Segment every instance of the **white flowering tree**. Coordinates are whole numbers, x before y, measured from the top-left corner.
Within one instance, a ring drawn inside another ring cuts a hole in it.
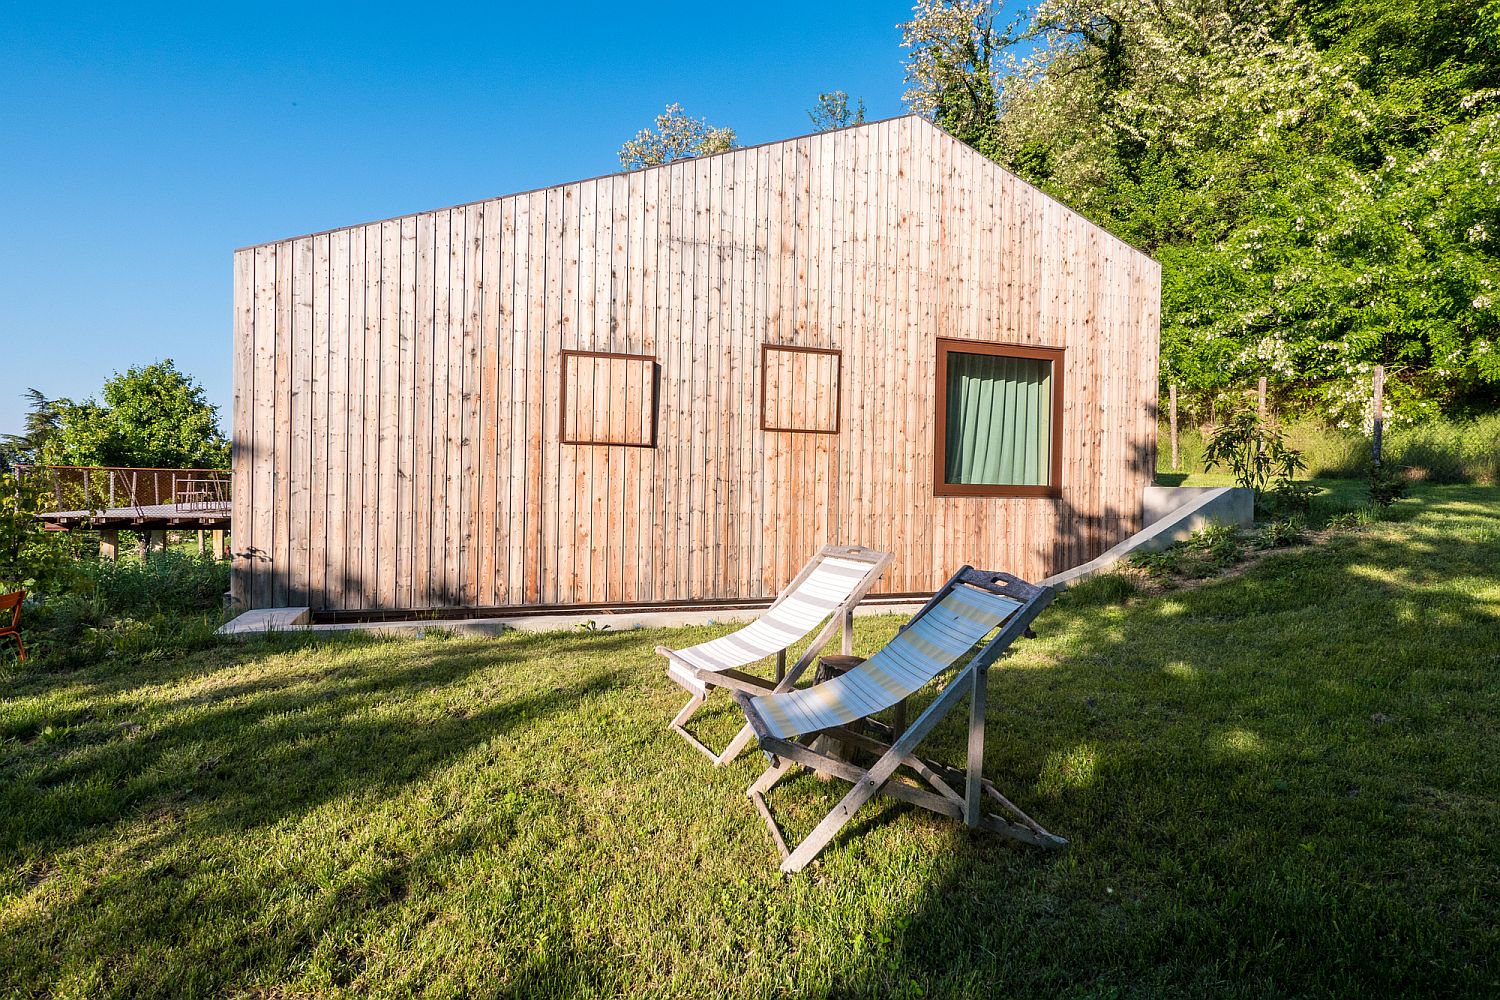
[[[987,155],[997,155],[995,141],[998,117],[997,86],[1006,47],[1015,40],[1010,33],[1000,28],[1001,3],[984,0],[918,0],[911,19],[902,25],[902,46],[908,50],[906,72],[908,107]]]
[[[732,128],[710,126],[705,119],[690,118],[679,103],[671,103],[655,120],[654,126],[640,130],[634,138],[624,143],[619,151],[620,162],[626,170],[658,165],[680,159],[728,151],[735,148],[736,138]]]
[[[1356,419],[1372,364],[1387,365],[1389,396],[1401,415],[1414,417],[1447,405],[1500,400],[1500,244],[1500,135],[1500,0],[1042,0],[1024,23],[1000,29],[1001,3],[921,0],[904,26],[909,106],[1163,261],[1163,359],[1165,376],[1204,396],[1268,376],[1282,396],[1335,419]]]

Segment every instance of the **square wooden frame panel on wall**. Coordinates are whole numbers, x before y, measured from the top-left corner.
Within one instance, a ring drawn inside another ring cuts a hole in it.
[[[836,349],[764,343],[761,352],[760,423],[761,431],[837,435],[841,426],[841,394],[842,350]],[[811,382],[811,392],[795,392],[799,380],[806,389]]]
[[[561,443],[569,445],[652,448],[656,447],[659,367],[655,356],[565,349],[561,353],[559,416]],[[589,392],[578,391],[586,381]]]
[[[1062,458],[1064,435],[1064,349],[1028,346],[952,338],[936,338],[936,383],[933,394],[936,403],[933,477],[934,496],[944,497],[997,498],[1056,498],[1061,496]],[[1047,360],[1051,363],[1052,413],[1051,420],[1049,480],[1045,486],[1030,485],[952,484],[946,482],[948,357],[952,353]]]

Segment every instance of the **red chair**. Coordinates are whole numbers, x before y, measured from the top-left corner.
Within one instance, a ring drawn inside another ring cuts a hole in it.
[[[20,632],[19,625],[21,613],[21,607],[25,594],[24,590],[0,596],[0,620],[3,620],[3,612],[11,611],[10,622],[7,626],[0,623],[0,639],[9,638],[14,638],[18,650],[19,656],[22,661],[26,660],[26,655]]]

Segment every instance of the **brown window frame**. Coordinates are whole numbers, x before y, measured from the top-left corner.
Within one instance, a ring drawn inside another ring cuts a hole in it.
[[[660,365],[655,355],[648,355],[568,349],[563,349],[560,353],[559,431],[561,443],[567,445],[638,448],[656,448],[658,436],[658,407],[660,372]],[[568,433],[568,359],[577,357],[600,358],[650,363],[649,438],[647,442],[631,442],[569,438]]]
[[[841,431],[842,369],[842,349],[811,347],[783,344],[762,343],[760,379],[760,429],[765,432],[815,434],[824,435],[838,435]],[[834,373],[833,428],[827,429],[773,426],[767,417],[768,383],[767,377],[769,354],[772,350],[796,353],[833,355],[834,359]]]
[[[941,497],[1001,498],[1056,498],[1061,496],[1064,380],[1064,349],[949,338],[936,338],[936,384],[934,390],[936,405],[934,452],[934,495]],[[1052,407],[1049,484],[1044,486],[973,484],[953,484],[945,482],[947,434],[948,357],[950,353],[1026,358],[1050,361],[1052,368]]]

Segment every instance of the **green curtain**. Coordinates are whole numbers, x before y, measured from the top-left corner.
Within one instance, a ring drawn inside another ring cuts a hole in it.
[[[1016,485],[1049,485],[1051,462],[1051,420],[1052,410],[1051,361],[953,352],[947,355],[946,481],[951,484]]]

